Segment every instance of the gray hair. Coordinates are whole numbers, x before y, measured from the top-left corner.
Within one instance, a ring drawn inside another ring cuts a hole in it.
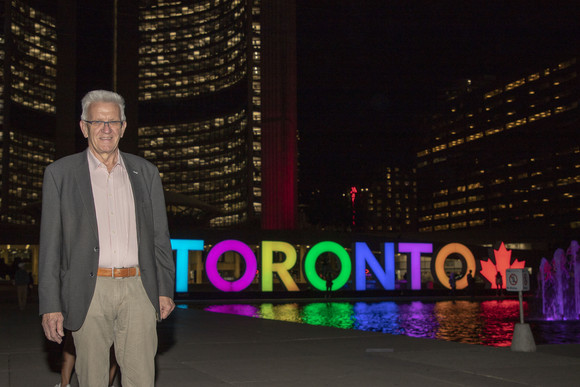
[[[120,109],[121,119],[122,121],[126,121],[126,118],[124,110],[125,106],[125,102],[122,96],[117,93],[111,91],[103,90],[94,90],[89,92],[83,97],[81,102],[82,106],[81,120],[88,120],[88,111],[91,104],[97,102],[101,102],[114,103],[118,105]]]

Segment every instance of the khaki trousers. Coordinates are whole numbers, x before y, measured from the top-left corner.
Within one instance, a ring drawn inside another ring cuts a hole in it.
[[[121,371],[123,387],[153,387],[155,376],[155,357],[157,349],[156,312],[145,292],[140,277],[117,278],[98,277],[96,287],[87,316],[81,328],[73,333],[77,357],[75,367],[79,380],[80,387],[108,387],[110,347],[114,344],[115,355]]]

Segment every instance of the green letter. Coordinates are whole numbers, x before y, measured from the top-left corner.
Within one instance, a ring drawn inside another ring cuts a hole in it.
[[[320,277],[316,271],[316,261],[321,254],[326,252],[335,254],[339,259],[341,266],[340,272],[333,282],[331,290],[334,291],[344,286],[347,282],[350,276],[352,267],[350,256],[344,248],[335,242],[325,241],[317,244],[307,253],[304,264],[305,275],[312,286],[321,291],[326,291],[326,280]]]

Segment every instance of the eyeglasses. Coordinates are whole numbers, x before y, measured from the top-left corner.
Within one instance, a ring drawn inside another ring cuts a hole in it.
[[[118,130],[121,128],[124,121],[102,121],[94,120],[96,121],[82,120],[85,122],[91,125],[94,129],[98,130],[103,129],[105,125],[108,125],[110,129],[114,130]]]

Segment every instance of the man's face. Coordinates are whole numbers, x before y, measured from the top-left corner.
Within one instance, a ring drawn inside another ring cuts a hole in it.
[[[84,135],[88,140],[88,144],[89,148],[95,155],[103,157],[107,155],[111,155],[117,151],[119,142],[126,128],[126,122],[123,122],[120,128],[113,128],[107,124],[100,128],[96,125],[93,125],[81,120],[80,125],[82,131]],[[88,116],[87,121],[121,121],[120,110],[119,106],[115,103],[103,102],[95,102],[90,105],[87,114]]]

